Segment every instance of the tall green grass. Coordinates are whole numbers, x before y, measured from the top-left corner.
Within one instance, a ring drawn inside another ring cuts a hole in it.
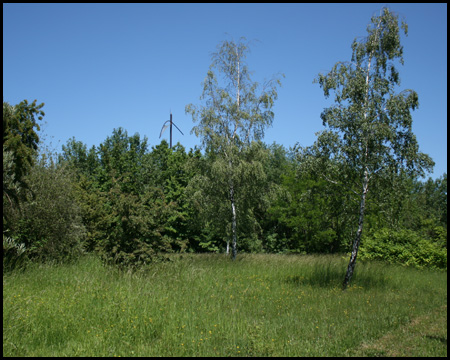
[[[129,273],[103,266],[96,258],[87,257],[72,265],[48,266],[36,265],[23,272],[7,273],[3,278],[3,356],[350,356],[360,349],[362,344],[373,342],[387,333],[409,325],[413,320],[445,306],[447,302],[447,274],[443,272],[422,271],[380,263],[358,262],[351,286],[344,292],[340,289],[348,260],[337,256],[266,255],[240,255],[235,262],[221,255],[205,255],[176,256],[172,262],[155,264],[144,271]],[[429,349],[429,356],[446,356],[446,343],[438,342]]]

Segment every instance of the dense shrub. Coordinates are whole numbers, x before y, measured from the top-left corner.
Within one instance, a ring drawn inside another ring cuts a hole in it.
[[[182,242],[175,240],[174,231],[171,224],[177,221],[179,216],[173,203],[165,204],[163,192],[158,189],[148,189],[141,195],[127,194],[120,191],[121,182],[113,178],[113,186],[106,196],[103,206],[104,210],[102,220],[97,233],[99,237],[96,248],[97,252],[106,263],[116,265],[120,267],[134,268],[154,262],[164,258],[161,254],[172,252],[174,246],[183,248]]]
[[[86,233],[79,214],[79,208],[74,199],[70,173],[62,166],[57,166],[49,159],[44,156],[31,170],[26,179],[29,185],[29,191],[26,198],[20,205],[20,209],[11,209],[11,232],[19,243],[23,243],[26,249],[26,253],[29,258],[44,261],[62,261],[75,259],[82,251],[81,244]]]
[[[411,230],[405,229],[396,231],[384,228],[366,235],[363,239],[360,250],[359,255],[361,259],[376,260],[382,260],[391,263],[398,263],[418,268],[447,269],[447,249],[443,245],[442,241],[438,241],[434,239],[425,237]]]
[[[16,239],[3,235],[3,272],[21,268],[27,263],[28,258],[26,254],[26,249],[24,243],[18,243]]]

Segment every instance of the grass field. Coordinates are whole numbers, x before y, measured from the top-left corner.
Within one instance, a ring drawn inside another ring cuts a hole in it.
[[[3,274],[3,356],[447,356],[447,272],[422,271],[379,263],[358,263],[350,288],[343,292],[341,288],[347,261],[340,256],[240,255],[234,262],[222,255],[185,255],[170,262],[157,264],[142,272],[125,273],[103,266],[95,257],[87,257],[72,265],[49,266],[35,265],[25,271]]]

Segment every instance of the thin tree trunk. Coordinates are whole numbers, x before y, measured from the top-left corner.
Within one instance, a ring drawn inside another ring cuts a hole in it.
[[[232,259],[235,260],[237,253],[237,222],[236,207],[234,195],[234,185],[232,180],[230,180],[230,196],[232,215]],[[240,112],[240,54],[236,45],[237,70],[236,79],[236,91],[237,117],[235,120],[235,125],[232,137],[232,142],[234,142],[237,132],[239,122]],[[229,163],[231,173],[233,173],[232,169],[231,160]]]
[[[346,289],[352,277],[355,268],[357,256],[362,234],[363,228],[363,224],[365,208],[367,191],[368,191],[369,175],[366,168],[364,175],[363,190],[361,197],[360,205],[359,218],[358,230],[357,230],[350,259],[345,277],[343,284],[343,290]]]
[[[237,233],[236,229],[237,225],[236,214],[236,209],[234,195],[234,188],[232,184],[230,186],[230,196],[232,215],[232,257],[234,261],[236,259],[237,251]]]
[[[368,192],[369,174],[367,167],[364,172],[363,189],[361,197],[360,205],[359,218],[358,228],[353,245],[352,251],[347,270],[343,284],[343,290],[346,289],[352,277],[355,268],[357,255],[359,249],[363,228],[363,224],[366,200],[367,190]],[[372,58],[374,53],[373,49],[368,60],[366,76],[365,83],[366,81],[366,93],[364,103],[364,118],[366,124],[367,122],[368,113],[369,95],[369,91],[370,73]],[[365,152],[364,157],[367,161],[369,153],[368,147],[370,134],[367,134]],[[378,24],[378,29],[381,23],[381,18]],[[374,40],[376,42],[376,34]]]

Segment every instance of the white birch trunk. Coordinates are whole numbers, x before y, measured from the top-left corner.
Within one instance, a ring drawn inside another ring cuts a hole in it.
[[[359,216],[358,230],[357,230],[350,259],[347,270],[343,285],[343,290],[346,289],[352,277],[356,263],[356,260],[360,244],[363,227],[364,216],[366,200],[367,190],[368,192],[369,174],[367,168],[364,173],[363,190],[361,197],[360,205]]]
[[[234,261],[236,259],[237,251],[237,219],[235,198],[234,189],[234,185],[232,180],[230,180],[230,197],[232,216],[232,257]],[[240,105],[240,61],[239,52],[236,46],[237,66],[236,93],[237,113],[238,118],[239,117]],[[232,141],[236,136],[238,125],[239,119],[236,117],[234,131],[232,137]],[[230,168],[230,172],[233,173],[231,161],[229,162]]]
[[[230,196],[232,215],[232,256],[234,261],[236,259],[237,251],[237,228],[236,209],[234,195],[234,188],[232,184],[230,186]]]
[[[369,171],[366,165],[364,172],[363,186],[362,191],[360,203],[359,218],[358,227],[353,245],[352,251],[349,262],[347,270],[343,284],[343,290],[346,289],[352,277],[356,263],[356,260],[361,240],[361,237],[363,229],[364,213],[365,211],[366,197],[368,190],[369,178]],[[366,93],[364,103],[365,110],[364,111],[364,118],[367,123],[369,99],[369,92],[370,72],[373,55],[374,51],[372,50],[368,60],[367,70],[366,77]],[[368,161],[369,153],[369,140],[370,134],[368,133],[365,140],[365,150],[364,157],[366,161]],[[379,29],[380,24],[379,22],[378,27]],[[375,36],[375,42],[376,40],[376,34]]]

